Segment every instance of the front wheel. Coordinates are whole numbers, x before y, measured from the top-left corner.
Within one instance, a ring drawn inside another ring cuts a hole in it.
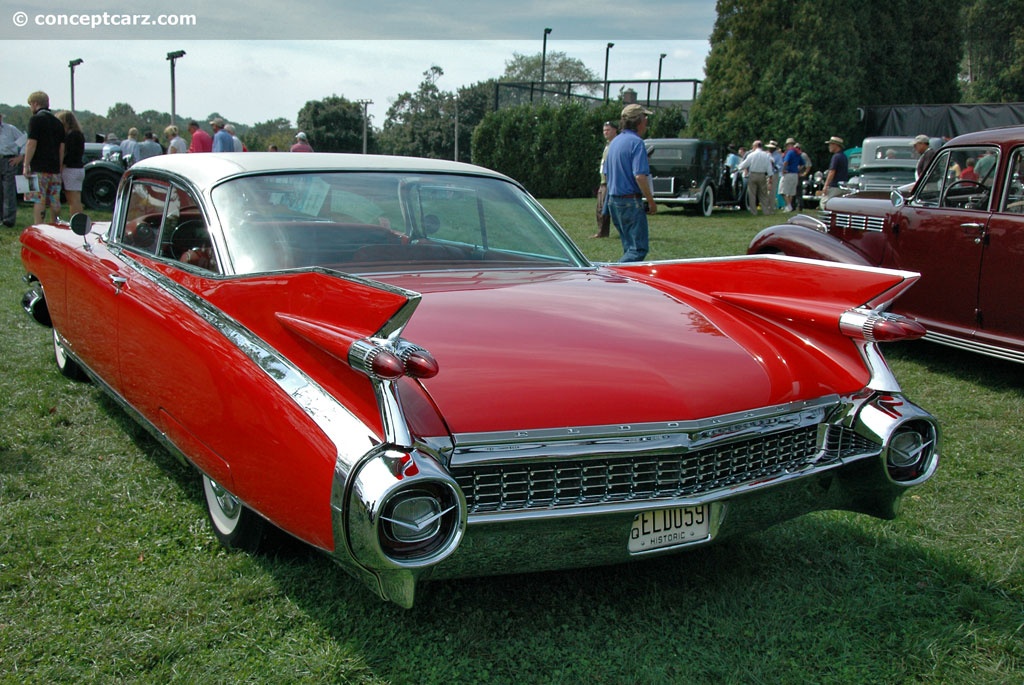
[[[215,536],[221,544],[228,548],[256,552],[260,550],[267,530],[267,522],[257,514],[248,508],[219,484],[204,474],[202,480],[207,511]]]
[[[710,184],[706,184],[703,189],[701,194],[699,207],[701,214],[705,217],[711,217],[715,204],[714,189]]]
[[[109,211],[113,211],[117,190],[121,176],[112,170],[103,168],[88,169],[85,175],[82,188],[82,200],[85,207],[89,209]]]
[[[64,347],[59,333],[56,328],[52,329],[54,354],[56,365],[60,373],[65,377],[74,380],[83,381],[88,378],[81,366],[69,355]]]

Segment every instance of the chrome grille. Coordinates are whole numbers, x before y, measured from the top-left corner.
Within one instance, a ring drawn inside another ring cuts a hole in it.
[[[848,229],[877,232],[883,231],[885,223],[884,217],[856,215],[846,213],[834,212],[825,209],[821,214],[822,221],[833,226],[838,229]]]
[[[751,484],[800,470],[812,465],[823,465],[861,454],[879,452],[880,446],[840,427],[830,426],[822,445],[818,445],[818,425],[811,425],[673,455],[632,457],[618,455],[552,462],[518,462],[455,467],[453,473],[466,498],[470,513],[502,512],[520,510],[551,509],[588,504],[694,496],[722,489]]]

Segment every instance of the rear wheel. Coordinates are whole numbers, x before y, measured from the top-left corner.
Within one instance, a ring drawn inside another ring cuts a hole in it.
[[[252,552],[260,551],[267,528],[267,522],[257,514],[248,508],[219,484],[204,474],[202,478],[204,494],[209,518],[216,538],[225,547]]]

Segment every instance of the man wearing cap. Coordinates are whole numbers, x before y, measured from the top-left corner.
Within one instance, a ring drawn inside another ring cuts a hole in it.
[[[846,183],[849,179],[848,160],[843,151],[844,147],[844,140],[837,136],[832,136],[826,143],[832,156],[824,184],[822,196],[822,201],[841,194],[843,190],[839,187],[839,183]]]
[[[609,144],[605,166],[607,177],[608,207],[613,221],[620,234],[624,253],[619,262],[632,262],[644,260],[649,249],[648,225],[647,214],[654,214],[657,210],[650,183],[650,171],[647,154],[642,138],[647,129],[648,117],[652,112],[636,104],[631,104],[624,107],[621,113],[620,132]]]
[[[747,171],[747,206],[750,213],[756,215],[759,203],[765,215],[772,214],[774,210],[770,190],[770,177],[774,171],[774,163],[770,153],[765,150],[761,140],[754,140],[751,150],[739,165],[739,171]]]
[[[293,152],[313,152],[314,150],[308,142],[307,135],[301,131],[296,134],[295,138],[296,142],[291,146],[290,151]]]
[[[222,118],[217,117],[212,120],[209,123],[214,132],[212,148],[212,152],[234,152],[234,142],[232,136],[225,128],[225,123]]]
[[[930,146],[930,138],[926,135],[922,134],[915,137],[911,144],[915,152],[919,157],[916,168],[915,180],[920,178],[927,169],[931,161],[936,154],[936,150]]]

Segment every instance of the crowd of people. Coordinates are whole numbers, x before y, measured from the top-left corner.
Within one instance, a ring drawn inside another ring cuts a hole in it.
[[[33,204],[33,222],[42,223],[49,213],[50,221],[56,222],[62,208],[61,196],[62,190],[72,215],[82,211],[82,191],[85,175],[85,137],[76,116],[70,111],[51,112],[48,94],[37,90],[29,96],[27,101],[32,113],[25,133],[0,117],[0,219],[5,227],[15,227],[18,204],[18,176],[24,176],[25,187],[21,191]],[[233,125],[216,116],[208,123],[214,135],[208,133],[195,121],[190,121],[187,127],[189,138],[187,142],[174,124],[163,130],[164,144],[152,130],[141,133],[134,127],[130,128],[122,141],[114,132],[105,136],[102,154],[108,160],[115,154],[128,165],[156,155],[211,152],[245,152],[249,150],[238,136]],[[299,131],[289,151],[296,152],[313,152],[307,134]],[[277,145],[269,145],[268,151],[278,151]]]
[[[596,219],[597,231],[591,238],[609,238],[612,223],[617,228],[623,248],[622,262],[643,261],[649,249],[648,216],[657,212],[648,160],[642,138],[647,128],[650,111],[637,104],[624,106],[619,122],[605,121],[601,131],[606,142],[599,166],[600,184],[597,194]],[[725,162],[729,173],[738,176],[748,211],[756,215],[759,211],[767,215],[780,211],[793,212],[803,208],[803,184],[814,168],[811,157],[794,138],[788,138],[781,148],[775,140],[754,140],[749,151],[745,147],[731,148]],[[819,200],[823,201],[845,192],[843,186],[850,180],[850,171],[843,138],[833,135],[824,143],[830,154],[828,167],[823,170],[823,186]],[[913,145],[919,156],[918,177],[936,152],[926,136],[919,135]],[[978,172],[971,159],[960,178],[973,178]],[[978,167],[989,160],[978,160]]]
[[[597,231],[591,238],[610,237],[610,224],[616,225],[623,248],[622,262],[643,261],[649,250],[648,216],[657,212],[647,154],[642,139],[652,112],[637,104],[629,104],[622,109],[619,122],[608,121],[603,124],[602,133],[606,142],[599,167],[600,185],[597,194],[596,218]],[[765,214],[773,214],[777,209],[790,212],[802,207],[801,181],[811,173],[812,159],[793,138],[788,138],[782,151],[774,139],[766,144],[755,139],[749,151],[742,147],[730,153],[725,162],[731,173],[740,174],[749,212],[756,214],[759,208]],[[823,194],[828,197],[838,193],[839,184],[850,179],[841,137],[834,136],[826,143],[832,153]]]
[[[776,211],[793,212],[803,208],[803,198],[802,187],[805,180],[811,173],[813,166],[810,156],[794,138],[788,138],[781,149],[774,139],[765,144],[760,140],[754,141],[749,152],[742,148],[727,160],[727,165],[741,178],[748,211],[755,215],[759,210],[764,214],[772,214]],[[831,155],[822,193],[823,200],[839,193],[839,184],[849,180],[849,171],[842,138],[833,135],[826,143]]]

